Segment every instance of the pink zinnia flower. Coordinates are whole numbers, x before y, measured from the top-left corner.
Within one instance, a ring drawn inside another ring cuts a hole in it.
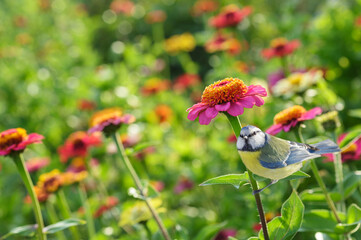
[[[299,40],[295,40],[289,41],[285,38],[277,38],[272,40],[270,45],[271,47],[272,48],[264,49],[262,52],[263,57],[267,59],[270,59],[276,57],[283,57],[289,55],[301,45]]]
[[[36,133],[32,133],[28,135],[27,134],[25,129],[21,128],[15,128],[13,129],[9,129],[0,133],[0,156],[4,156],[8,155],[12,153],[21,152],[25,149],[27,145],[34,143],[40,143],[41,141],[44,137],[43,136]]]
[[[246,86],[241,79],[233,78],[227,78],[216,82],[208,86],[203,92],[201,102],[194,105],[186,110],[190,113],[188,113],[188,120],[194,121],[198,116],[200,125],[208,125],[211,121],[211,120],[217,116],[219,112],[226,112],[233,116],[237,116],[243,114],[245,108],[251,108],[255,105],[260,106],[264,104],[262,97],[268,96],[265,89],[259,85],[254,85]]]
[[[174,188],[174,193],[179,194],[185,191],[193,188],[194,184],[189,178],[182,176],[178,181],[175,187]]]
[[[225,51],[230,54],[233,55],[239,54],[242,49],[242,45],[240,41],[228,34],[223,34],[219,32],[216,35],[205,43],[205,48],[207,52],[212,53],[219,51]]]
[[[97,146],[101,144],[101,139],[99,135],[95,133],[91,134],[86,134],[88,133],[81,131],[80,131],[72,133],[65,142],[64,145],[58,148],[58,151],[60,155],[60,159],[62,163],[63,163],[67,162],[69,158],[76,157],[84,157],[87,155],[89,147],[93,146]]]
[[[342,149],[341,154],[342,162],[352,161],[359,160],[361,159],[361,138],[355,141],[355,142],[345,149]],[[323,155],[327,157],[327,160],[325,161],[333,161],[334,159],[334,155],[332,154],[325,154]],[[338,144],[342,142],[342,141],[347,135],[347,133],[345,133],[340,135],[337,141]]]
[[[45,157],[39,158],[41,157],[34,157],[36,158],[32,158],[26,161],[26,167],[29,172],[34,172],[48,165],[49,165],[50,161],[49,158]]]
[[[230,239],[227,237],[235,237],[237,233],[237,230],[233,229],[224,229],[220,230],[213,240],[225,240]]]
[[[123,115],[123,111],[119,108],[108,108],[95,113],[91,118],[89,123],[90,127],[89,131],[87,132],[92,133],[97,131],[101,131],[107,136],[116,131],[123,124],[130,124],[134,122],[136,118],[132,115],[128,114]]]
[[[235,26],[239,23],[246,17],[250,14],[252,13],[252,7],[248,6],[241,9],[237,6],[233,4],[227,6],[222,9],[221,13],[214,17],[213,17],[209,20],[209,24],[214,27],[219,28],[223,28],[231,26]]]
[[[306,111],[306,109],[301,106],[297,105],[295,105],[276,114],[274,118],[274,124],[270,128],[266,130],[266,132],[272,135],[274,135],[278,133],[283,130],[283,131],[288,132],[292,128],[296,126],[297,124],[306,120],[314,119],[317,115],[321,114],[322,112],[321,108],[317,107],[312,109],[308,111]]]
[[[186,73],[177,77],[177,78],[175,81],[173,88],[177,91],[182,92],[188,88],[196,85],[200,84],[201,80],[200,76],[196,74],[192,74]]]

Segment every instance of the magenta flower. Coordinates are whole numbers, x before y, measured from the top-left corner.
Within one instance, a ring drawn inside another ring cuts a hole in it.
[[[183,176],[178,180],[178,181],[175,187],[174,188],[174,192],[175,194],[179,194],[185,191],[193,188],[194,184],[191,180]]]
[[[224,229],[220,231],[219,231],[217,235],[215,236],[214,240],[227,240],[229,236],[230,237],[235,237],[237,233],[238,232],[234,229]]]
[[[3,156],[8,155],[14,152],[21,152],[25,149],[27,145],[34,143],[40,143],[41,141],[44,137],[43,136],[36,133],[32,133],[28,135],[27,134],[25,129],[21,128],[15,128],[13,129],[9,129],[0,133],[0,156]]]
[[[345,149],[342,149],[341,154],[342,162],[353,161],[360,160],[361,158],[361,138],[355,141],[355,142]],[[323,156],[327,157],[326,161],[333,161],[334,159],[334,155],[332,154],[324,154]],[[345,133],[340,135],[337,141],[338,145],[347,135],[347,133]]]
[[[295,127],[298,123],[315,118],[317,114],[318,115],[322,113],[322,112],[321,108],[317,107],[312,109],[308,111],[306,111],[306,109],[301,106],[297,105],[296,105],[282,111],[275,115],[274,120],[274,124],[270,128],[266,130],[266,134],[267,133],[274,135],[278,133],[282,130],[286,132],[290,131],[291,128]]]
[[[194,121],[198,116],[200,125],[208,125],[211,121],[211,120],[217,116],[219,112],[226,112],[233,116],[237,116],[243,114],[245,108],[251,108],[255,105],[260,106],[264,104],[262,97],[268,96],[265,89],[259,85],[254,85],[246,86],[241,79],[233,78],[227,78],[216,82],[208,86],[203,92],[201,102],[194,105],[186,110],[190,113],[188,113],[188,120]]]
[[[34,172],[48,165],[49,165],[50,161],[49,158],[45,157],[34,157],[36,158],[32,158],[26,161],[26,167],[29,172]]]

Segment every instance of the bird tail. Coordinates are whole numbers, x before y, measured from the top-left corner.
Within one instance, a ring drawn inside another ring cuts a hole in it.
[[[315,147],[319,150],[317,150],[313,153],[320,154],[324,154],[329,153],[340,152],[341,150],[337,144],[332,141],[328,139],[328,140],[323,141],[315,144],[311,144],[311,146]]]

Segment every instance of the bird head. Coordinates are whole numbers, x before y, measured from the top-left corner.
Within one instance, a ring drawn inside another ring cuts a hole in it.
[[[237,140],[237,149],[240,151],[252,151],[250,152],[261,150],[259,149],[263,148],[267,141],[267,135],[257,127],[250,125],[246,126],[241,129],[240,135]]]

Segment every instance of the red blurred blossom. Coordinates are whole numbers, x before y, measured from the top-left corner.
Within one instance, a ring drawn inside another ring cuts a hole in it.
[[[51,0],[38,0],[38,4],[40,9],[44,11],[46,11],[50,9],[51,2],[49,1]]]
[[[233,229],[223,229],[219,231],[213,240],[228,240],[228,237],[235,237],[237,233],[237,230]]]
[[[361,27],[361,16],[358,16],[355,20],[355,26],[360,27]]]
[[[249,73],[250,69],[249,65],[246,63],[242,61],[236,61],[235,64],[235,69],[242,73]]]
[[[345,149],[342,149],[341,154],[342,163],[343,162],[354,161],[361,160],[361,136],[360,138],[355,141],[355,142]],[[334,161],[334,155],[332,154],[324,154],[323,156],[327,157],[326,162],[330,161]],[[344,138],[349,134],[346,133],[344,133],[340,135],[337,141],[338,144],[340,144]]]
[[[156,78],[149,78],[141,88],[141,92],[144,96],[148,96],[153,95],[159,92],[167,90],[170,86],[170,82],[167,80]]]
[[[141,150],[134,155],[135,158],[140,161],[144,160],[146,156],[155,152],[156,150],[157,149],[153,146],[148,146],[150,147],[147,147]]]
[[[146,22],[149,24],[151,24],[163,22],[165,21],[167,17],[165,12],[161,10],[156,10],[149,12],[146,16]]]
[[[159,192],[160,192],[164,189],[165,185],[164,182],[160,181],[150,181],[150,185],[156,190]]]
[[[72,160],[70,164],[67,169],[67,172],[73,172],[75,173],[79,172],[86,171],[86,166],[85,159],[82,157],[77,157],[73,159]]]
[[[134,8],[134,4],[132,1],[124,0],[113,0],[110,5],[110,9],[113,11],[117,14],[123,13],[124,14],[129,16],[132,15]]]
[[[233,116],[243,115],[244,108],[251,108],[255,105],[260,106],[264,104],[262,97],[268,96],[266,91],[261,85],[254,85],[246,86],[241,79],[233,78],[227,78],[225,79],[214,83],[208,86],[203,92],[201,102],[194,105],[186,110],[189,112],[187,119],[194,121],[198,116],[200,125],[208,125],[211,121],[211,120],[217,116],[219,112],[226,112]]]
[[[25,149],[27,145],[29,145],[33,143],[40,143],[41,141],[44,137],[43,136],[36,133],[27,134],[25,129],[21,128],[15,128],[13,129],[9,129],[0,133],[0,156],[5,156],[14,153],[21,153]]]
[[[237,142],[237,138],[233,133],[229,135],[227,139],[227,142],[230,143],[236,143]]]
[[[26,169],[27,167],[28,172],[34,172],[50,164],[50,159],[46,157],[36,157],[34,158],[28,159],[25,164],[26,164]]]
[[[89,123],[90,127],[91,128],[87,131],[90,133],[101,131],[107,136],[108,136],[116,131],[121,125],[126,124],[130,124],[134,122],[135,121],[135,117],[133,115],[129,114],[123,114],[123,111],[119,108],[115,107],[113,108],[109,108],[96,112],[91,118]]]
[[[219,28],[223,28],[231,26],[235,26],[239,23],[246,17],[250,14],[252,13],[252,7],[248,6],[245,7],[241,9],[237,6],[233,4],[226,6],[222,9],[221,13],[214,17],[213,17],[209,20],[209,24],[214,27]]]
[[[185,91],[188,88],[193,86],[198,85],[201,83],[201,79],[199,75],[195,74],[186,73],[177,77],[173,86],[174,90],[181,92]]]
[[[285,38],[276,38],[271,41],[270,48],[262,50],[262,54],[264,58],[269,59],[276,57],[282,57],[286,56],[290,54],[300,46],[301,44],[299,40],[295,40],[289,41]]]
[[[191,14],[194,16],[199,16],[204,14],[205,13],[211,12],[215,11],[218,7],[218,2],[213,0],[199,0],[197,1],[196,1],[191,10]]]
[[[94,146],[99,146],[101,143],[101,137],[98,133],[89,134],[85,132],[81,131],[77,131],[77,132],[72,133],[66,140],[63,146],[58,147],[58,151],[60,155],[60,159],[62,163],[63,163],[67,162],[69,158],[76,157],[84,157],[87,155],[89,147]]]
[[[80,110],[87,111],[91,111],[95,109],[96,107],[96,103],[93,101],[88,100],[84,99],[82,99],[78,101],[78,109]]]
[[[34,186],[35,195],[36,195],[38,200],[40,203],[44,202],[49,198],[50,194],[44,190],[44,189],[37,186]],[[24,199],[24,203],[29,204],[33,203],[32,202],[32,201],[29,195],[27,195]]]
[[[233,55],[239,54],[242,49],[242,45],[241,42],[229,34],[226,34],[219,32],[215,35],[205,43],[205,48],[207,52],[212,53],[219,51],[225,51],[230,54]]]
[[[298,124],[306,120],[314,119],[316,116],[321,114],[322,113],[322,109],[318,107],[312,109],[308,111],[306,111],[306,109],[301,106],[297,105],[296,105],[282,111],[275,115],[274,119],[274,123],[271,127],[266,130],[266,133],[273,135],[277,134],[283,130],[283,131],[287,132]]]
[[[182,176],[178,181],[175,187],[174,188],[174,193],[176,194],[180,194],[185,191],[188,190],[192,189],[194,185],[193,180],[192,182],[189,178]]]
[[[173,112],[171,108],[167,105],[163,104],[161,104],[157,106],[154,111],[158,119],[159,123],[170,122],[170,121],[173,116]]]
[[[94,214],[94,218],[98,218],[104,214],[107,211],[116,206],[119,202],[118,198],[117,198],[114,196],[110,196],[106,198],[105,203],[98,208],[95,212]]]
[[[279,216],[280,216],[280,214],[276,214],[271,212],[270,213],[266,213],[265,216],[267,222],[271,221],[274,217]],[[254,228],[252,229],[256,232],[259,232],[262,228],[262,227],[261,223],[255,223],[252,228]]]

